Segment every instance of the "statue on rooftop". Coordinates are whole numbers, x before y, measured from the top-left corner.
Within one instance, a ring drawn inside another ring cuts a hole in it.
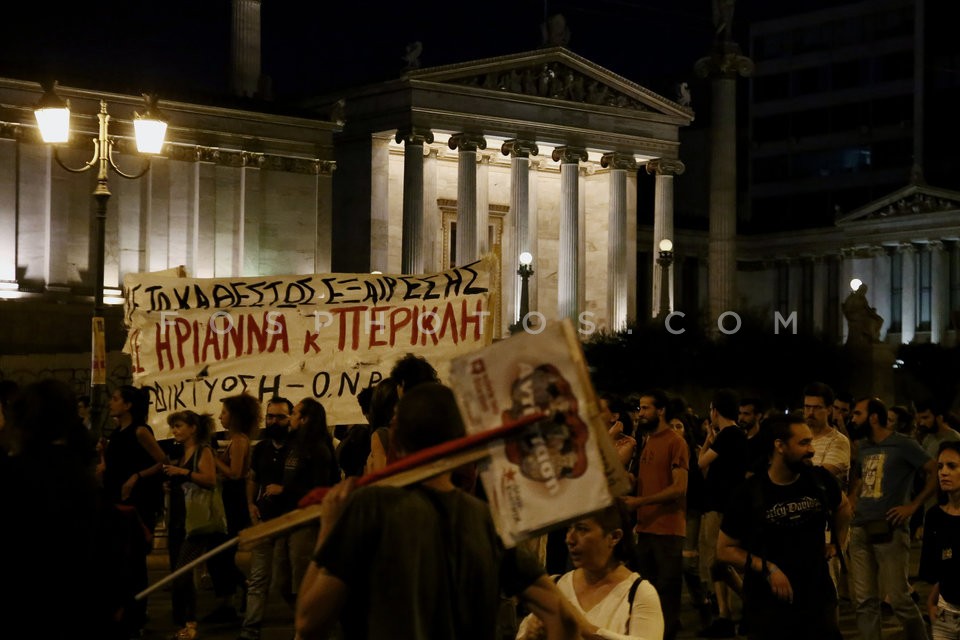
[[[856,347],[880,343],[880,333],[884,320],[868,302],[866,297],[867,285],[862,283],[856,291],[851,292],[842,304],[842,310],[848,324],[848,336],[845,344]]]

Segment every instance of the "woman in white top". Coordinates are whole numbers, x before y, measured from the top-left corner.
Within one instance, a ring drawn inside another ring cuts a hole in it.
[[[633,549],[632,538],[623,524],[625,520],[619,507],[614,505],[598,513],[574,522],[568,529],[566,543],[575,569],[563,575],[557,582],[559,589],[568,599],[578,615],[583,638],[591,640],[663,640],[664,624],[659,598],[653,585],[628,568],[625,563],[633,563]],[[531,614],[523,620],[517,636],[517,640],[539,640],[546,636],[539,620]]]

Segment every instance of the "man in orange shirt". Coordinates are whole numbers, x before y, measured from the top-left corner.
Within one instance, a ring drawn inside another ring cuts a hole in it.
[[[649,434],[638,460],[636,496],[622,498],[627,507],[637,510],[636,532],[640,574],[654,584],[660,597],[665,627],[664,640],[673,640],[678,630],[681,599],[683,560],[682,552],[686,526],[685,517],[687,484],[690,454],[686,442],[669,424],[667,395],[661,390],[652,390],[641,394],[639,402],[639,429]]]

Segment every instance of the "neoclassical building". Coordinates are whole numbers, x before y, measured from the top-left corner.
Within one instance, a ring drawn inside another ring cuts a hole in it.
[[[330,271],[331,265],[333,134],[341,126],[334,116],[297,117],[160,100],[160,106],[170,123],[163,152],[149,159],[149,172],[131,181],[110,170],[104,253],[106,304],[108,349],[120,349],[124,336],[120,315],[122,277],[127,273],[162,270],[183,265],[192,276],[202,277]],[[147,161],[133,146],[131,120],[144,103],[138,97],[61,87],[58,94],[70,101],[72,124],[71,142],[54,149],[40,141],[33,112],[42,94],[39,84],[0,78],[0,355],[73,353],[89,350],[91,305],[97,251],[94,192],[97,170],[72,173],[59,164],[80,169],[93,155],[101,100],[106,101],[117,166],[126,173],[139,173]]]
[[[130,181],[111,174],[105,250],[106,301],[119,305],[122,275],[183,265],[196,277],[331,272],[428,273],[490,253],[497,255],[495,332],[502,337],[517,317],[520,279],[517,275],[519,254],[533,254],[529,308],[549,318],[586,316],[597,327],[617,329],[659,307],[661,275],[655,259],[660,239],[672,239],[676,256],[669,275],[669,310],[706,309],[709,234],[674,227],[674,189],[707,189],[684,176],[683,158],[705,150],[680,148],[680,131],[695,117],[691,110],[560,47],[440,67],[410,70],[398,79],[316,99],[301,116],[161,101],[170,122],[167,144],[144,177]],[[869,285],[868,299],[884,319],[883,338],[892,343],[923,341],[954,343],[960,303],[960,193],[917,183],[866,204],[821,229],[736,237],[736,311],[768,317],[797,315],[797,324],[842,339],[845,329],[840,307],[855,276]],[[31,112],[42,94],[38,84],[0,79],[0,377],[28,377],[78,354],[77,377],[89,348],[95,256],[94,173],[74,174],[60,168],[53,150],[39,141]],[[136,172],[145,161],[130,149],[130,122],[141,101],[133,96],[62,88],[73,107],[75,135],[58,157],[74,168],[90,159],[99,100],[108,102],[119,165]],[[108,346],[118,350],[124,336],[117,305],[108,315]],[[637,225],[637,197],[654,201],[654,226]],[[638,193],[638,171],[654,175],[652,193]]]
[[[558,47],[434,68],[410,70],[396,80],[335,95],[345,103],[345,127],[336,136],[337,171],[334,176],[333,268],[342,272],[369,271],[417,274],[467,263],[490,251],[498,256],[497,334],[502,335],[517,318],[519,254],[529,252],[534,259],[530,290],[531,308],[548,318],[585,316],[598,327],[618,329],[637,318],[637,170],[656,174],[656,219],[653,241],[672,236],[674,176],[683,173],[678,131],[693,120],[693,111],[600,67],[566,49]]]
[[[851,290],[849,283],[856,278],[868,286],[867,300],[884,319],[880,339],[893,345],[920,342],[955,345],[960,314],[960,192],[913,183],[837,218],[835,227],[739,238],[739,283],[744,307],[769,316],[777,310],[785,317],[796,310],[799,326],[839,337],[847,333],[840,306]]]

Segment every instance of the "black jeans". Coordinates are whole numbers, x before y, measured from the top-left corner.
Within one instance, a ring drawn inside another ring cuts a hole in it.
[[[683,550],[684,538],[680,536],[637,533],[637,547],[640,575],[654,585],[659,596],[665,625],[664,640],[673,640],[678,632],[682,590],[683,570]]]

